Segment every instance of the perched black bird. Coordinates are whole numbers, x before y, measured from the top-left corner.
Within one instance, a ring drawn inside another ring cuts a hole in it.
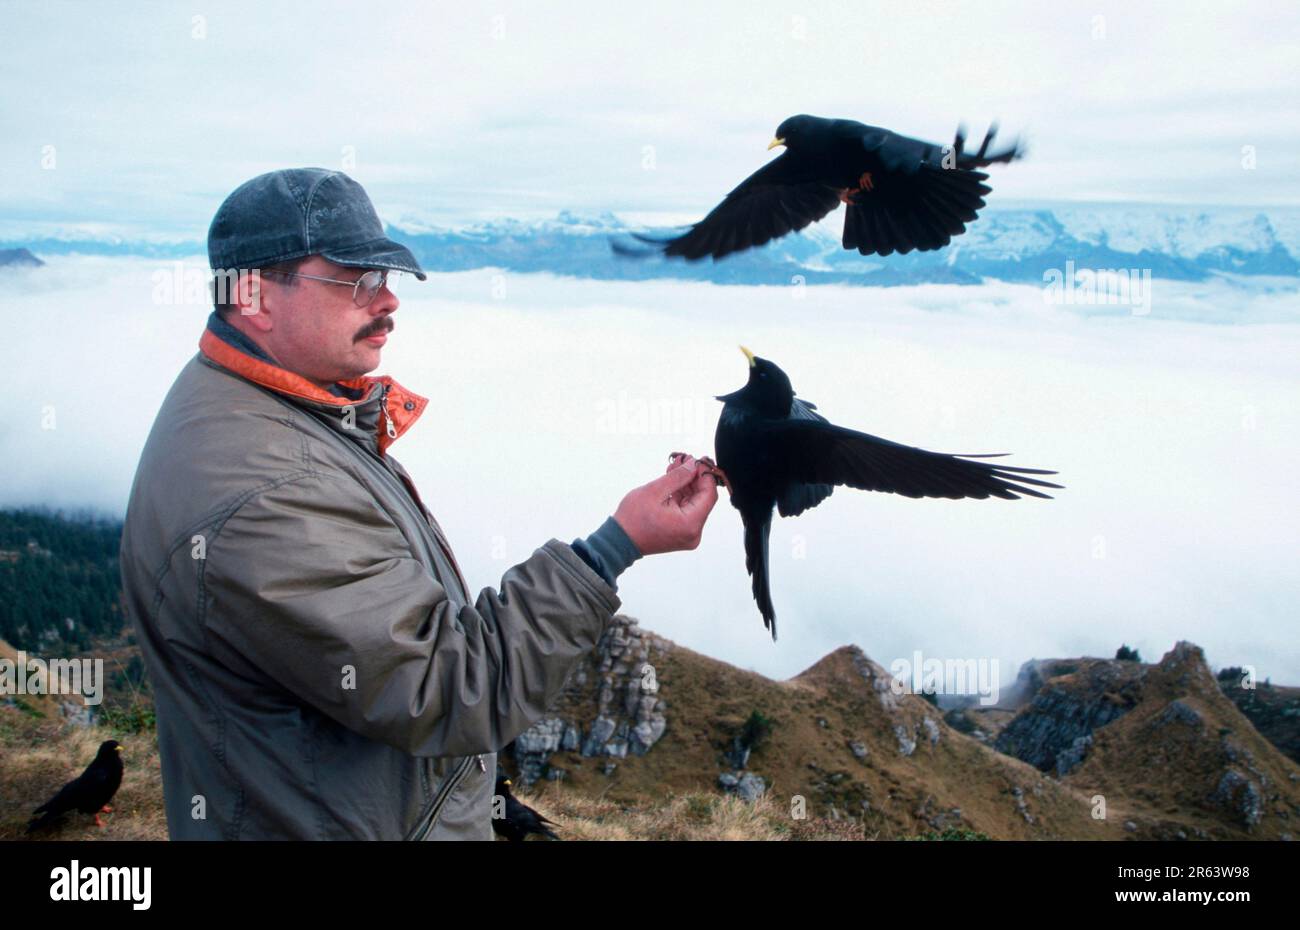
[[[513,797],[510,790],[512,783],[502,770],[497,771],[495,794],[504,798],[504,817],[492,817],[492,825],[495,833],[513,842],[523,842],[529,834],[540,834],[556,841],[560,838],[545,825],[554,823]]]
[[[751,175],[688,232],[669,240],[635,235],[656,248],[649,250],[613,243],[616,253],[640,257],[657,251],[694,261],[710,255],[715,259],[762,244],[819,221],[842,202],[847,205],[842,244],[846,250],[856,249],[863,255],[935,250],[948,244],[952,237],[961,234],[985,204],[987,174],[974,169],[1022,157],[1023,149],[1018,142],[1000,151],[988,151],[998,129],[991,125],[977,153],[966,153],[964,131],[960,128],[949,148],[850,120],[798,115],[782,121],[768,147],[785,146],[786,151]]]
[[[102,828],[103,824],[99,817],[100,812],[111,812],[108,802],[119,788],[123,775],[124,768],[121,756],[122,746],[115,740],[107,740],[101,744],[95,758],[80,776],[63,786],[55,796],[33,812],[42,816],[34,818],[27,826],[27,832],[32,832],[47,826],[65,814],[74,810],[84,813],[94,813],[96,825]]]
[[[768,541],[774,506],[783,518],[798,515],[831,495],[834,486],[895,493],[910,497],[1017,499],[1022,494],[1046,499],[1050,496],[1023,485],[1052,488],[1061,486],[1024,475],[1051,475],[1053,471],[998,465],[971,459],[998,457],[1007,453],[978,455],[937,453],[907,446],[833,424],[815,411],[815,404],[796,398],[789,378],[777,365],[741,347],[750,364],[748,384],[740,390],[715,398],[725,403],[714,435],[719,468],[725,475],[732,505],[740,511],[743,523],[747,571],[751,574],[753,594],[766,625],[776,639],[775,613],[769,589]]]

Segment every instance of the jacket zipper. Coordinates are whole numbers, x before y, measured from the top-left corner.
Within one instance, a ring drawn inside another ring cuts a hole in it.
[[[433,798],[422,810],[416,823],[403,839],[407,841],[422,841],[434,827],[448,797],[463,780],[476,761],[481,771],[486,772],[486,766],[481,757],[477,755],[465,758],[456,771],[446,778]],[[380,410],[385,422],[387,435],[393,440],[398,436],[387,406],[387,396],[391,386],[383,383],[380,401]],[[381,465],[380,470],[398,484],[399,498],[411,498],[401,486],[402,482],[399,476],[394,473],[383,460],[382,455],[374,455]],[[444,544],[439,530],[434,530],[435,541],[452,562],[454,569],[459,577],[459,567],[455,563],[448,546]],[[297,410],[307,409],[309,413],[319,417],[314,411],[290,403],[276,391],[262,388],[276,399]],[[422,522],[431,523],[428,515],[422,513],[416,505]],[[351,441],[345,440],[344,445],[351,445]],[[466,587],[461,576],[462,588]]]
[[[404,837],[404,841],[422,841],[434,827],[448,797],[462,781],[476,761],[481,771],[486,772],[486,766],[480,756],[466,757],[458,769],[445,779],[432,800],[423,808],[415,825]],[[381,385],[380,412],[386,425],[386,431],[390,439],[395,439],[397,434],[387,407],[387,398],[390,386],[385,383]],[[402,479],[392,471],[381,455],[373,455],[379,462],[381,471],[387,475],[389,480],[397,483],[400,497],[410,499],[410,495],[401,487]],[[443,542],[440,531],[434,530],[435,542],[447,556],[459,578],[462,587],[468,596],[468,590],[448,546]],[[428,526],[431,522],[424,513],[420,513],[421,520]],[[351,441],[344,441],[349,446]]]
[[[413,504],[413,511],[418,521],[433,528],[433,537],[436,544],[446,558],[456,576],[465,598],[471,600],[471,592],[458,563],[440,527],[430,514],[424,512],[421,504],[415,501],[411,492],[404,487],[405,481],[389,465],[382,454],[368,450],[354,449],[358,455],[376,460],[388,481],[393,482],[400,498]],[[381,383],[380,415],[385,421],[387,434],[392,438],[396,438],[396,429],[388,413],[386,400],[390,385]],[[312,416],[329,426],[324,416],[316,411],[290,404],[273,391],[269,391],[273,396],[297,410],[306,410]],[[344,444],[350,447],[356,446],[351,440],[345,440]]]
[[[431,514],[422,514],[426,521],[430,523],[435,530],[435,539],[450,563],[459,580],[464,596],[469,599],[470,594],[468,585],[440,527],[433,518]],[[386,425],[386,432],[391,441],[397,438],[397,433],[387,406],[387,397],[390,387],[387,383],[383,383],[380,401],[380,411]],[[423,503],[419,501],[412,484],[410,491],[410,495],[416,497],[417,508],[423,509]],[[391,471],[387,463],[383,463],[386,471]],[[405,480],[398,475],[396,476],[405,484]]]
[[[483,773],[487,770],[481,756],[467,757],[455,772],[445,780],[444,784],[417,820],[418,836],[412,837],[409,833],[407,838],[422,842],[435,826],[448,797],[459,785],[470,771],[472,764],[476,762]],[[384,421],[387,435],[391,441],[397,439],[397,432],[388,408],[387,401],[390,385],[383,383],[380,401],[380,411]],[[444,546],[444,551],[452,562],[455,571],[459,574],[459,569],[448,549]],[[437,539],[438,545],[443,546],[442,539]],[[420,829],[427,819],[429,824]]]
[[[391,418],[387,405],[387,397],[390,387],[386,382],[382,386],[382,390],[380,402],[380,411],[386,425],[386,432],[390,440],[397,439],[397,432],[394,424]]]
[[[436,794],[421,812],[415,824],[403,839],[407,841],[423,841],[436,824],[447,798],[464,779],[476,761],[482,771],[487,770],[480,756],[465,757],[458,769],[446,778]]]

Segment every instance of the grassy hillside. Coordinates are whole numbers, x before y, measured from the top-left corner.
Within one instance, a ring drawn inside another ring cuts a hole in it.
[[[971,706],[943,713],[926,697],[894,691],[888,672],[854,646],[841,647],[789,681],[772,680],[673,644],[619,615],[598,646],[579,666],[548,716],[501,755],[520,797],[559,823],[559,834],[568,839],[1277,839],[1291,837],[1300,821],[1300,768],[1257,730],[1243,706],[1285,738],[1293,734],[1293,690],[1270,687],[1264,695],[1240,695],[1237,680],[1216,680],[1198,647],[1181,642],[1157,664],[1085,657],[1027,662],[1014,693],[994,708]],[[148,682],[129,629],[96,639],[85,655],[104,660],[109,688],[89,727],[82,702],[48,695],[0,695],[0,838],[21,838],[31,811],[82,770],[105,738],[125,744],[126,778],[102,830],[86,815],[75,815],[42,838],[166,838],[160,771]],[[762,785],[756,800],[742,800],[731,792]],[[14,660],[17,648],[0,640],[0,659]]]
[[[65,700],[77,711],[82,702],[59,696],[27,694],[0,698],[0,787],[0,839],[21,839],[33,810],[51,797],[62,785],[79,775],[95,756],[101,741],[114,738],[122,742],[125,771],[122,785],[112,803],[115,813],[102,815],[106,828],[97,828],[91,815],[71,814],[60,826],[41,834],[40,838],[67,840],[104,838],[119,839],[167,839],[160,764],[147,694],[138,698],[122,676],[107,691],[98,722],[88,727],[76,723],[64,711]],[[0,659],[15,660],[17,650],[0,640]],[[129,651],[131,647],[123,642],[116,648]]]

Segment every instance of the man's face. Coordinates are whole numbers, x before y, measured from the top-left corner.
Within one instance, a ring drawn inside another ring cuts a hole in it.
[[[378,367],[386,335],[393,327],[391,316],[400,303],[386,284],[366,307],[357,307],[351,287],[301,278],[291,278],[271,273],[261,277],[260,313],[244,318],[246,332],[249,327],[256,339],[281,366],[323,386],[360,376]],[[369,269],[339,266],[319,256],[313,256],[298,269],[298,273],[354,282]]]

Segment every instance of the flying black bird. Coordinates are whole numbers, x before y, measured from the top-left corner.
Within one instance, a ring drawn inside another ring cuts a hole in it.
[[[545,825],[554,823],[514,798],[510,790],[512,783],[502,770],[497,771],[495,794],[503,797],[505,803],[504,818],[492,817],[492,826],[496,834],[514,842],[523,842],[529,834],[539,834],[558,841],[558,836]]]
[[[119,788],[123,776],[122,747],[116,740],[107,740],[100,745],[97,755],[82,774],[62,787],[56,795],[33,812],[42,816],[32,818],[27,827],[27,832],[32,832],[45,827],[72,810],[95,814],[95,824],[102,828],[103,824],[99,817],[100,812],[111,812],[108,802]]]
[[[647,249],[612,243],[616,253],[639,257],[657,252],[694,261],[710,255],[715,259],[768,242],[820,220],[843,202],[847,207],[842,243],[845,250],[857,249],[863,255],[935,250],[948,244],[985,205],[988,175],[975,169],[1022,157],[1019,141],[1000,151],[988,151],[998,129],[991,125],[977,152],[966,153],[964,130],[959,128],[949,148],[850,120],[799,115],[783,120],[768,148],[785,145],[786,151],[751,175],[688,232],[669,240],[633,234],[655,248]]]
[[[835,485],[900,494],[909,497],[1018,499],[1021,494],[1042,498],[1050,496],[1025,485],[1057,489],[1062,486],[1026,476],[1056,474],[1050,471],[993,464],[972,459],[993,458],[1007,453],[977,455],[938,453],[904,445],[835,425],[815,411],[815,404],[796,398],[789,377],[775,364],[741,347],[750,364],[748,384],[739,390],[715,399],[725,402],[714,437],[718,468],[725,476],[732,504],[742,513],[747,570],[752,577],[753,594],[766,625],[776,639],[775,615],[769,588],[768,540],[774,506],[783,518],[801,514],[831,495]]]

